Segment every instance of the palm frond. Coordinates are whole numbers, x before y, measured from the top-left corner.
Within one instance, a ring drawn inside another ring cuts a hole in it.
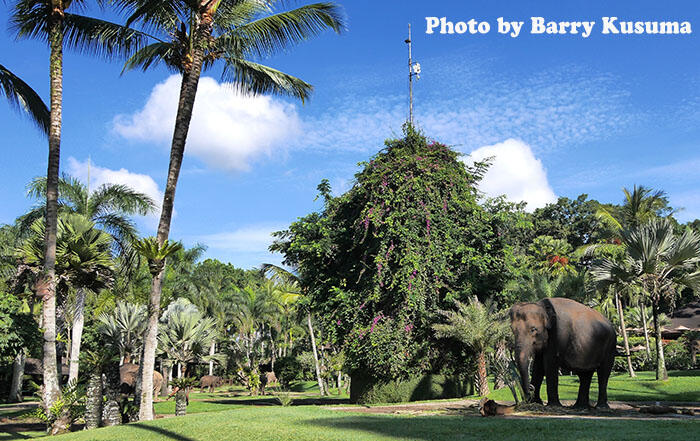
[[[109,59],[126,57],[134,53],[148,41],[151,36],[126,26],[90,17],[73,14],[64,13],[64,41],[66,46],[80,52]]]
[[[235,52],[228,52],[238,57],[254,54],[259,57],[265,57],[315,36],[327,29],[331,29],[339,34],[344,28],[343,15],[337,4],[326,2],[302,6],[296,9],[264,17],[247,23],[233,28],[232,32],[244,41],[245,53]],[[220,48],[226,50],[229,48]]]
[[[162,62],[172,71],[177,72],[182,72],[182,59],[174,43],[168,42],[157,42],[148,45],[142,48],[132,55],[125,63],[122,72],[139,68],[145,71],[151,67],[157,65]]]
[[[226,64],[222,75],[222,79],[233,83],[234,87],[243,93],[256,95],[260,94],[271,93],[290,96],[300,99],[303,103],[309,98],[314,87],[302,80],[269,67],[239,58],[235,58],[225,57]]]
[[[50,112],[46,105],[36,92],[26,83],[2,65],[0,65],[0,93],[4,94],[10,104],[27,113],[35,124],[45,133],[48,134],[50,123]]]

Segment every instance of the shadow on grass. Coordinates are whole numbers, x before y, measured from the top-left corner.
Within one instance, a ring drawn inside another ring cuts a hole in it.
[[[274,397],[264,398],[259,398],[240,399],[224,400],[205,400],[201,401],[209,404],[224,405],[270,406],[280,406],[280,402]],[[292,406],[325,405],[343,405],[350,404],[350,400],[347,398],[293,398]]]
[[[510,440],[520,440],[530,438],[550,440],[603,440],[612,438],[622,440],[638,440],[640,429],[645,435],[644,439],[653,440],[686,440],[693,437],[695,427],[688,421],[643,421],[564,419],[544,418],[492,418],[456,416],[396,416],[358,415],[349,417],[316,419],[303,421],[301,424],[332,430],[356,431],[361,436],[362,432],[392,438],[431,441],[436,440],[480,440],[487,439]]]
[[[45,431],[46,425],[42,423],[12,423],[8,424],[4,424],[0,425],[0,441],[9,440],[29,439],[33,437],[21,432],[40,432]]]
[[[138,429],[145,430],[157,433],[166,437],[170,440],[185,441],[195,441],[194,439],[182,435],[178,433],[155,426],[149,425],[139,424],[136,424],[129,426]]]

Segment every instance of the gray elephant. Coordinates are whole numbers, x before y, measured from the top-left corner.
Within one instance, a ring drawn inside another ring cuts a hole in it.
[[[510,311],[511,328],[515,338],[515,354],[524,392],[527,400],[542,403],[540,396],[540,387],[545,376],[547,377],[548,406],[561,406],[558,393],[558,380],[559,368],[569,370],[579,375],[580,383],[577,400],[574,407],[579,408],[589,408],[589,391],[593,373],[597,371],[598,377],[599,394],[596,407],[608,408],[607,385],[616,353],[616,333],[611,323],[598,312],[573,300],[562,298],[549,298],[533,303],[519,303],[513,306]],[[532,381],[535,396],[531,396],[528,364],[533,358]]]
[[[209,393],[213,393],[215,388],[219,387],[223,384],[223,380],[221,377],[210,375],[206,375],[201,377],[200,382],[200,392],[204,392],[204,388],[208,388]]]
[[[124,363],[120,368],[120,392],[126,394],[130,394],[134,392],[137,379],[139,372],[139,365],[128,363]],[[159,372],[154,370],[153,377],[153,383],[154,397],[160,393],[161,386],[163,382],[163,377]]]

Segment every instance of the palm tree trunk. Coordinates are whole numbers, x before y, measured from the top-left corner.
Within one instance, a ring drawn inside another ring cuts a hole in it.
[[[633,367],[630,354],[628,338],[626,327],[623,314],[621,301],[618,293],[616,290],[615,295],[615,300],[616,308],[618,312],[618,317],[620,321],[622,334],[625,348],[625,355],[627,362],[628,368],[628,372],[631,377],[636,377]]]
[[[71,349],[69,371],[69,384],[73,381],[77,381],[79,370],[79,359],[82,335],[84,324],[84,315],[85,291],[81,288],[76,291],[76,300],[75,315],[72,332],[71,343]]]
[[[202,20],[199,28],[196,32],[196,41],[190,69],[183,74],[171,150],[168,174],[157,235],[157,243],[161,246],[168,240],[173,210],[175,194],[194,105],[204,56],[203,42],[208,42],[212,31],[211,16],[206,20]],[[139,417],[142,421],[153,420],[153,392],[152,381],[157,344],[158,324],[162,283],[165,265],[153,279],[149,305],[149,316],[144,346],[143,387]]]
[[[657,353],[656,362],[656,380],[668,380],[668,374],[666,369],[663,348],[662,335],[659,317],[659,313],[657,301],[654,301],[652,306],[653,308],[653,315],[655,335]]]
[[[187,403],[187,394],[185,389],[180,389],[176,394],[176,401],[175,416],[182,416],[186,415]]]
[[[210,348],[209,355],[212,356],[215,354],[216,348],[216,341],[213,340]],[[211,360],[209,362],[209,375],[213,377],[214,362],[215,361]]]
[[[312,350],[314,357],[316,374],[320,392],[321,396],[327,395],[324,388],[324,384],[322,379],[320,366],[318,354],[314,332],[312,324],[311,315],[310,310],[307,315],[307,321],[311,342],[312,346]]]
[[[119,405],[119,398],[120,376],[119,367],[117,363],[111,362],[106,365],[104,375],[104,393],[105,399],[102,411],[102,421],[104,426],[113,426],[121,424],[121,417]]]
[[[639,306],[641,313],[644,334],[645,340],[645,345],[647,354],[650,358],[651,354],[650,343],[648,328],[647,323],[647,319],[645,306],[640,299]]]
[[[12,402],[22,402],[22,379],[24,374],[26,357],[24,350],[23,348],[17,354],[13,362],[13,370],[10,390],[9,401]]]
[[[86,390],[85,421],[85,427],[88,429],[98,428],[101,422],[103,397],[102,376],[102,369],[98,366],[94,366],[89,375],[88,384]]]
[[[479,392],[480,396],[485,397],[490,393],[488,384],[488,380],[486,366],[486,356],[484,351],[480,351],[478,355],[478,372],[479,388]]]
[[[50,18],[49,40],[50,44],[50,117],[48,166],[47,171],[45,252],[44,261],[44,279],[42,285],[43,309],[42,313],[44,330],[43,355],[43,406],[48,410],[60,396],[56,348],[56,288],[55,271],[58,207],[58,189],[62,116],[62,75],[63,23],[62,2],[51,0],[51,7],[55,9]],[[51,429],[52,434],[67,430],[67,420],[59,417]]]

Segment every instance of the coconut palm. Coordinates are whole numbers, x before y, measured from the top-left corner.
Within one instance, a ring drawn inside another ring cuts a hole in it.
[[[283,2],[271,0],[114,0],[117,4],[132,13],[126,25],[139,24],[155,37],[152,43],[137,51],[125,64],[125,69],[141,68],[145,70],[160,63],[183,76],[172,141],[169,167],[157,237],[159,244],[164,244],[169,235],[175,194],[198,85],[201,73],[219,61],[224,65],[222,78],[233,83],[233,87],[250,94],[271,93],[292,96],[303,101],[309,97],[313,86],[297,78],[250,60],[267,56],[317,35],[325,29],[341,30],[342,24],[338,7],[331,3],[318,3],[283,12],[272,14],[274,7]],[[149,337],[145,344],[143,377],[144,385],[152,375],[155,357],[157,328],[160,297],[160,284],[154,281],[151,292],[150,306]],[[152,420],[152,394],[146,389],[140,408],[140,420]]]
[[[49,63],[50,91],[50,118],[48,144],[49,150],[48,160],[46,198],[46,239],[43,278],[37,286],[44,301],[43,308],[44,343],[43,360],[43,404],[48,410],[60,396],[56,358],[56,324],[55,273],[58,208],[58,190],[61,134],[62,124],[63,73],[63,48],[67,47],[109,56],[125,51],[133,51],[142,36],[135,31],[101,20],[74,14],[68,10],[71,6],[75,9],[86,6],[86,0],[17,0],[11,20],[19,38],[35,38],[48,42],[50,50]],[[67,419],[61,417],[53,426],[52,433],[66,430]]]
[[[675,235],[671,222],[666,219],[655,219],[645,225],[621,232],[621,241],[625,248],[625,260],[619,261],[604,259],[596,263],[591,270],[595,279],[602,282],[613,283],[621,281],[637,285],[651,302],[657,353],[656,368],[656,379],[668,380],[663,351],[660,317],[662,301],[672,303],[678,294],[679,288],[683,286],[693,289],[696,293],[700,292],[700,271],[698,267],[700,260],[700,236],[688,228],[679,236]]]
[[[626,188],[622,188],[625,198],[621,206],[613,206],[601,205],[597,211],[596,215],[602,223],[609,227],[614,232],[620,232],[625,229],[633,229],[645,224],[651,220],[661,216],[672,214],[673,210],[668,206],[669,202],[665,192],[662,190],[655,190],[642,186],[634,185],[633,189],[631,192]]]
[[[468,304],[455,302],[456,310],[442,310],[438,312],[445,317],[448,322],[433,325],[436,335],[440,337],[456,339],[476,352],[477,356],[479,387],[480,396],[488,396],[489,390],[486,367],[486,354],[494,348],[500,342],[505,341],[508,331],[506,323],[500,315],[495,311],[494,306],[491,302],[482,303],[474,296]]]
[[[0,64],[0,94],[4,95],[10,104],[24,111],[30,116],[33,121],[44,133],[48,134],[50,117],[48,108],[43,101],[31,87],[5,67]]]

